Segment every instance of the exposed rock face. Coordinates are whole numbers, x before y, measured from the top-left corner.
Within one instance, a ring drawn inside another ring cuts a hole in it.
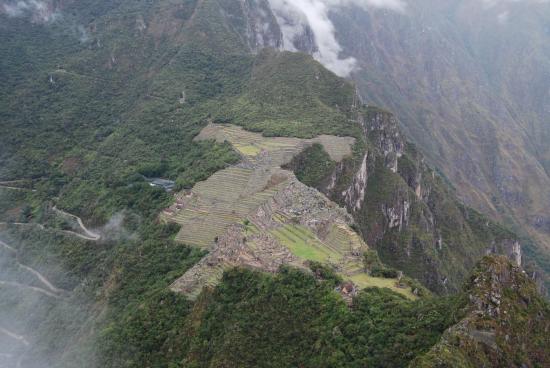
[[[365,196],[366,187],[368,178],[367,165],[368,153],[365,153],[360,167],[354,177],[351,185],[342,193],[345,203],[347,207],[357,211],[362,207]],[[333,172],[331,179],[331,183],[328,188],[330,190],[334,188],[337,178],[337,172]]]
[[[516,266],[522,266],[522,252],[520,243],[516,240],[508,239],[501,242],[498,248],[493,244],[493,248],[487,253],[499,254],[503,254],[507,256]]]
[[[366,119],[361,119],[360,122],[361,123],[365,134],[375,145],[382,153],[385,159],[385,166],[394,173],[397,173],[398,167],[398,159],[403,155],[405,147],[405,142],[398,127],[397,119],[391,114],[381,111],[369,115]]]
[[[357,121],[362,127],[367,145],[365,153],[350,160],[345,160],[336,165],[335,169],[318,187],[331,198],[344,205],[353,216],[368,244],[376,248],[383,261],[421,280],[433,291],[445,293],[457,290],[477,260],[489,253],[505,254],[517,264],[521,264],[521,247],[514,234],[505,230],[459,202],[444,180],[424,163],[424,159],[414,146],[407,143],[400,132],[397,119],[390,113],[376,108],[369,108],[360,112]]]
[[[266,47],[270,48],[281,49],[283,45],[283,39],[282,34],[276,19],[271,11],[267,0],[240,0],[243,14],[246,21],[246,35],[249,47],[255,53]]]
[[[550,132],[548,121],[550,106],[550,51],[548,39],[548,18],[550,3],[543,1],[492,1],[485,7],[477,0],[418,0],[403,14],[384,13],[355,7],[333,12],[331,16],[343,54],[357,58],[358,67],[353,76],[365,102],[391,110],[398,115],[406,136],[420,148],[429,161],[449,178],[465,203],[497,220],[515,223],[520,233],[528,233],[537,243],[540,255],[547,254],[550,246],[550,233],[548,225],[550,196]],[[548,257],[538,257],[541,265],[548,264]],[[532,50],[518,59],[521,50]],[[546,220],[534,221],[533,216]]]
[[[537,292],[534,284],[521,269],[503,257],[491,256],[483,259],[477,267],[463,293],[465,305],[461,312],[464,316],[457,324],[447,330],[440,341],[428,353],[412,362],[409,367],[545,367],[550,365],[550,352],[547,347],[550,342],[550,307]]]

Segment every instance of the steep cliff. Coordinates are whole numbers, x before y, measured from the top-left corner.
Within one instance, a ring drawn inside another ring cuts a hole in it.
[[[315,184],[320,190],[346,207],[354,217],[367,243],[375,248],[384,262],[420,280],[433,291],[444,293],[457,291],[466,276],[477,260],[489,253],[505,254],[521,265],[521,247],[516,236],[508,230],[461,203],[449,183],[426,164],[422,155],[413,144],[407,142],[399,130],[397,119],[390,113],[377,108],[370,107],[358,110],[356,121],[362,127],[364,143],[356,146],[354,157],[333,166],[323,163],[324,175],[316,174],[319,179]],[[300,178],[306,169],[317,165],[311,151],[306,151],[294,164]],[[310,162],[297,163],[309,158]]]
[[[424,154],[429,163],[445,174],[456,188],[457,194],[466,204],[509,226],[519,234],[533,238],[536,244],[526,246],[525,253],[549,271],[548,264],[550,203],[549,144],[550,127],[547,116],[550,109],[550,55],[548,23],[550,16],[550,3],[543,1],[418,0],[410,3],[405,12],[386,12],[356,7],[341,8],[330,13],[344,55],[354,56],[358,63],[352,76],[366,102],[389,109],[399,117],[401,127],[408,137]]]

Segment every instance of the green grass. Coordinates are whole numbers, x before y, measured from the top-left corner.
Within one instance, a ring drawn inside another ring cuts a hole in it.
[[[319,262],[336,261],[341,258],[341,255],[328,248],[317,239],[313,233],[303,226],[297,225],[283,225],[283,226],[270,231],[276,238],[296,256],[305,260],[309,260]]]
[[[362,273],[350,277],[350,279],[362,289],[368,288],[370,287],[387,288],[402,295],[403,295],[409,299],[414,300],[418,298],[411,291],[410,287],[402,288],[396,286],[397,279],[380,278],[378,277],[372,277],[366,274]]]
[[[258,155],[261,151],[262,150],[258,147],[254,145],[246,145],[234,144],[234,146],[238,152],[239,152],[244,155],[249,156],[254,156]]]

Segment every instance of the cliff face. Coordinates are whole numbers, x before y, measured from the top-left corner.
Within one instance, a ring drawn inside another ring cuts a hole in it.
[[[244,21],[243,28],[240,33],[244,35],[250,49],[254,54],[265,48],[273,48],[278,49],[282,48],[283,42],[283,36],[277,21],[270,9],[269,3],[265,0],[239,0],[240,8],[236,14],[228,14],[234,18]]]
[[[428,353],[412,362],[409,367],[545,367],[550,365],[548,346],[550,342],[550,309],[548,304],[538,295],[534,284],[521,269],[504,258],[495,256],[483,258],[464,288],[463,297],[467,301],[463,311],[465,317],[458,323],[447,330],[439,342]]]
[[[423,157],[412,144],[406,142],[398,127],[398,121],[391,113],[375,108],[368,108],[360,112],[357,120],[362,127],[365,141],[364,150],[357,149],[354,157],[336,165],[333,171],[318,185],[320,190],[346,207],[354,217],[368,244],[376,248],[383,261],[420,280],[433,291],[444,293],[456,291],[477,260],[489,253],[505,254],[521,265],[521,247],[515,235],[489,220],[473,210],[461,204],[445,179],[426,165]]]
[[[352,76],[366,102],[389,109],[399,117],[400,124],[407,136],[425,155],[427,160],[445,174],[457,189],[457,193],[467,204],[497,220],[512,224],[522,235],[527,234],[537,242],[539,253],[535,258],[544,269],[550,241],[549,222],[550,187],[548,142],[550,131],[547,117],[550,106],[550,56],[548,24],[550,9],[548,2],[500,1],[482,6],[479,1],[418,0],[402,14],[352,8],[333,12],[331,16],[345,54],[356,58],[359,66]]]

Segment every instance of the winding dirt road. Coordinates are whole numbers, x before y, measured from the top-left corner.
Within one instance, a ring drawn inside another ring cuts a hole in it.
[[[59,209],[55,206],[54,205],[53,210],[63,216],[71,218],[76,220],[82,230],[83,230],[86,235],[78,234],[79,233],[74,233],[85,239],[90,240],[96,241],[100,239],[101,235],[90,230],[84,225],[82,219],[79,217]]]
[[[63,233],[73,236],[78,237],[84,240],[94,241],[98,241],[101,238],[100,235],[92,232],[89,232],[95,236],[91,237],[93,236],[87,236],[73,231],[67,230],[63,230],[52,228],[47,228],[43,225],[38,223],[30,223],[8,222],[0,222],[0,225],[4,225],[27,226],[34,226],[38,227],[42,230],[46,230],[47,229],[60,232]]]
[[[61,289],[56,287],[44,276],[39,272],[31,267],[30,267],[19,262],[17,250],[1,240],[0,241],[0,245],[7,249],[14,254],[15,254],[16,258],[17,265],[27,271],[33,274],[48,290],[31,286],[24,285],[22,284],[4,281],[0,281],[0,283],[4,283],[5,285],[21,287],[25,287],[33,289],[34,291],[38,291],[49,296],[60,297],[60,294],[66,293],[66,290]]]
[[[59,299],[62,297],[58,295],[44,289],[38,287],[30,286],[23,284],[15,282],[5,281],[0,280],[0,285],[14,287],[14,288],[25,289],[37,292],[53,298]]]
[[[20,335],[17,334],[2,327],[0,327],[0,333],[2,333],[10,337],[11,338],[20,342],[24,345],[27,346],[29,346],[29,342],[28,341],[24,336]]]

